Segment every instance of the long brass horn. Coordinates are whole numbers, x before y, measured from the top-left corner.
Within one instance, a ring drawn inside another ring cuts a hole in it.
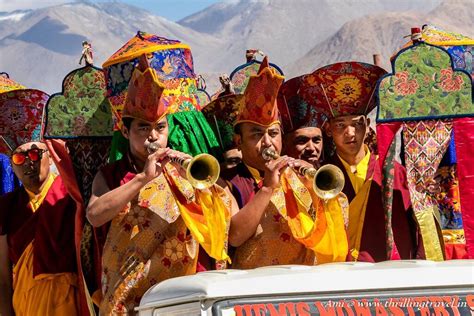
[[[210,187],[218,180],[220,173],[220,166],[218,160],[211,155],[203,153],[191,158],[186,159],[182,157],[172,157],[170,160],[179,164],[186,172],[186,178],[194,188],[202,190]],[[156,151],[161,147],[156,143],[150,143],[147,147],[148,152],[152,153]]]
[[[313,188],[317,196],[324,200],[327,200],[335,197],[343,190],[345,183],[344,175],[340,168],[331,164],[327,164],[318,169],[301,166],[294,171],[307,178],[313,180]],[[276,159],[280,157],[272,148],[265,148],[262,152],[262,156],[265,160]]]

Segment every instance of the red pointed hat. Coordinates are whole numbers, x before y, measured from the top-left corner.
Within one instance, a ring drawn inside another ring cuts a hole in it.
[[[150,122],[156,122],[162,119],[167,113],[167,108],[163,101],[162,95],[165,88],[159,81],[158,77],[155,70],[149,66],[146,56],[142,55],[139,60],[139,64],[133,72],[129,85],[128,92],[124,108],[122,113],[122,117],[128,117],[141,119]]]
[[[314,100],[315,106],[329,118],[331,118],[348,115],[366,115],[375,108],[375,89],[378,79],[387,72],[383,69],[374,65],[358,62],[342,62],[329,65],[316,70],[312,73],[305,76],[301,91],[302,97],[306,100]]]
[[[270,126],[276,123],[279,123],[279,116],[276,99],[277,99],[279,89],[284,80],[283,76],[276,74],[275,70],[269,66],[267,57],[265,57],[256,76],[251,76],[240,105],[239,115],[234,125],[241,123],[248,122],[264,126]]]

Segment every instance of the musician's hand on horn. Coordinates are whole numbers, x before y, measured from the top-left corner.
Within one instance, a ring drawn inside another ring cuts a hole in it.
[[[274,160],[270,160],[265,163],[265,170],[263,182],[263,186],[268,188],[275,189],[280,186],[280,177],[286,167],[288,167],[289,162],[294,160],[293,158],[286,156],[282,156]]]
[[[158,148],[157,150],[150,154],[145,162],[144,168],[142,172],[146,181],[148,182],[159,176],[162,173],[164,164],[166,164],[169,160],[168,156],[170,149],[168,148]]]
[[[310,178],[305,176],[299,172],[298,171],[303,169],[304,168],[311,169],[309,168],[314,168],[314,165],[304,160],[299,159],[295,159],[289,162],[289,167],[293,169],[300,179],[303,184],[304,184],[306,188],[311,189],[312,189],[313,185],[313,180]]]
[[[179,161],[184,162],[185,160],[192,159],[192,156],[188,155],[188,154],[171,149],[169,149],[168,156],[170,161],[173,165],[178,171],[180,173],[181,177],[186,178],[186,169],[182,168],[179,162]]]

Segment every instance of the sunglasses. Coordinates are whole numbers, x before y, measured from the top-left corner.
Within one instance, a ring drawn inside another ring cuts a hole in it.
[[[16,152],[11,156],[13,164],[18,165],[22,165],[25,163],[27,156],[32,162],[36,162],[40,160],[41,160],[43,153],[47,151],[47,150],[37,148],[33,148],[26,151],[20,152]]]

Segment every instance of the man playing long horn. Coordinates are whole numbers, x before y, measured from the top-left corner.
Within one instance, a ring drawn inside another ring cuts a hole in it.
[[[99,308],[102,314],[126,313],[133,314],[133,308],[138,305],[141,297],[150,286],[166,279],[195,273],[199,244],[214,260],[228,260],[226,251],[227,229],[230,219],[231,201],[222,188],[214,185],[205,190],[195,190],[182,175],[181,168],[171,164],[169,159],[179,157],[187,159],[191,157],[167,148],[168,126],[166,118],[166,106],[162,101],[163,86],[158,82],[155,70],[149,67],[145,55],[140,58],[139,66],[133,72],[123,114],[123,125],[122,132],[129,142],[129,153],[122,159],[103,168],[94,179],[92,196],[87,210],[87,217],[93,226],[109,225],[108,232],[103,252],[102,290],[103,298]],[[148,148],[154,148],[150,155]]]
[[[346,201],[344,197],[337,197],[324,202],[315,195],[310,184],[304,184],[301,179],[290,167],[296,168],[302,162],[286,156],[267,161],[263,156],[265,150],[271,150],[279,154],[282,146],[282,137],[276,101],[279,88],[283,81],[283,77],[275,73],[269,66],[266,57],[257,75],[251,77],[242,99],[239,114],[235,124],[236,142],[242,152],[243,162],[223,173],[223,177],[227,182],[239,204],[240,210],[233,214],[229,234],[229,243],[236,248],[232,267],[246,269],[264,266],[283,264],[313,264],[319,262],[344,261],[347,250],[347,244],[342,206]]]

